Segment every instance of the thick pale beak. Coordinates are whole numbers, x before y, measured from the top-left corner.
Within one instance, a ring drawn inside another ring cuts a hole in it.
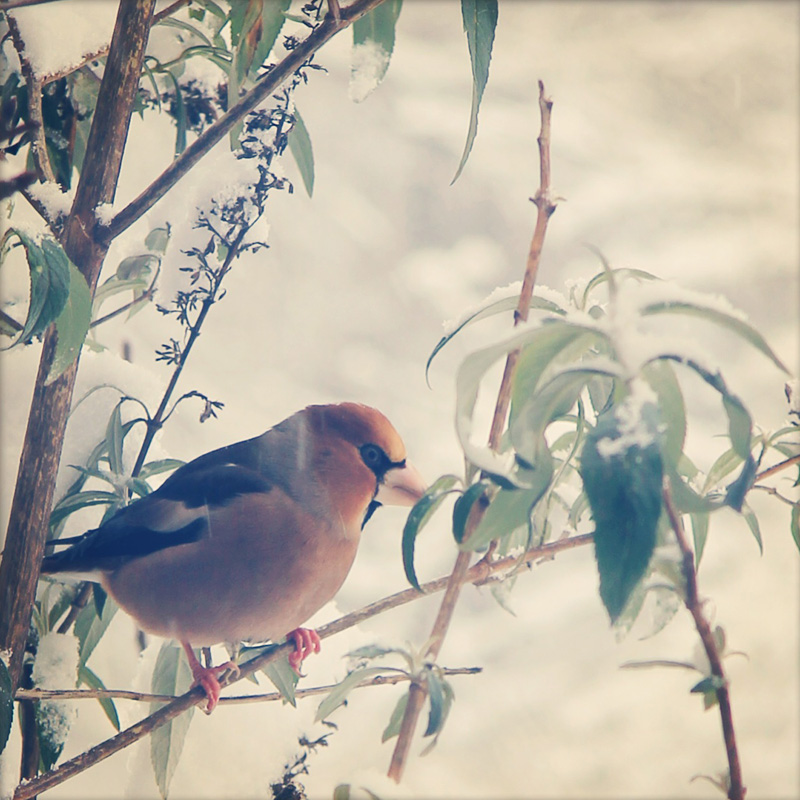
[[[379,503],[386,505],[413,506],[425,493],[427,486],[421,475],[411,463],[407,462],[404,467],[396,467],[387,471],[384,477],[384,481],[380,484],[375,499]]]

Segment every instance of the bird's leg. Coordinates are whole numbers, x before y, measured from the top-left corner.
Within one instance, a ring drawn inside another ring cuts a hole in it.
[[[206,713],[210,714],[217,704],[220,696],[221,686],[217,676],[228,671],[238,675],[239,667],[230,660],[221,665],[203,667],[198,660],[191,645],[187,642],[181,642],[189,662],[193,677],[193,686],[200,685],[204,690],[208,698],[207,705],[205,709]]]
[[[321,645],[320,639],[315,630],[299,627],[287,634],[287,640],[292,640],[296,649],[288,657],[289,664],[296,673],[300,676],[300,667],[304,659],[313,653],[319,653]]]

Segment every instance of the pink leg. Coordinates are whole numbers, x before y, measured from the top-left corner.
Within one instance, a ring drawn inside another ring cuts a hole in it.
[[[287,634],[287,639],[294,642],[295,650],[288,657],[289,663],[293,670],[300,676],[300,667],[304,659],[313,653],[319,653],[321,645],[320,639],[315,630],[300,627]]]
[[[215,667],[203,667],[195,656],[193,648],[188,642],[181,642],[188,659],[193,676],[193,686],[201,685],[208,698],[206,713],[211,713],[217,704],[220,696],[221,686],[217,676],[223,672],[231,670],[238,672],[238,667],[231,661]]]

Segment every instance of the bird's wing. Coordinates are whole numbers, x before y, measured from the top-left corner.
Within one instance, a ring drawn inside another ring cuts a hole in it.
[[[229,504],[242,495],[271,492],[272,485],[264,476],[250,468],[232,461],[214,452],[180,468],[155,492],[122,509],[99,528],[89,531],[67,549],[44,558],[42,568],[45,573],[64,572],[96,579],[99,573],[116,569],[126,562],[163,549],[197,541],[208,534],[208,514],[215,509]]]

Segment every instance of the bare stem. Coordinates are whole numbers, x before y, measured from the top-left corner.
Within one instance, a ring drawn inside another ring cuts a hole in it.
[[[729,781],[728,796],[729,800],[744,800],[746,789],[743,782],[738,751],[736,742],[728,684],[724,671],[719,651],[710,625],[703,613],[703,603],[699,595],[695,566],[694,555],[688,543],[680,516],[673,502],[668,483],[665,483],[663,494],[665,507],[683,559],[683,573],[686,584],[685,605],[691,614],[710,665],[712,675],[718,679],[720,685],[716,690],[729,769]]]
[[[190,707],[205,701],[205,695],[201,687],[196,687],[142,720],[46,773],[17,787],[13,800],[27,800],[42,792],[62,783],[137,741],[181,714]],[[444,589],[452,576],[445,576],[421,585],[422,592],[411,588],[382,599],[322,626],[317,632],[321,639],[327,638],[388,610],[404,605]],[[516,567],[522,561],[532,564],[537,559],[551,557],[559,552],[585,545],[594,539],[588,534],[568,538],[530,549],[521,560],[516,556],[509,556],[491,563],[481,561],[469,569],[464,576],[466,582],[481,583],[491,574]],[[289,653],[294,644],[285,643],[242,665],[238,676],[230,680],[231,684],[243,679]]]
[[[800,463],[800,455],[796,455],[774,465],[757,474],[754,480],[758,481],[771,476],[795,464]]]
[[[537,220],[528,256],[522,287],[514,321],[515,326],[527,318],[549,218],[556,208],[550,199],[550,125],[552,101],[545,96],[543,82],[539,81],[539,102],[541,118],[541,129],[538,141],[540,160],[540,185],[533,202],[537,205]],[[431,633],[428,655],[435,660],[444,641],[472,555],[467,551],[461,551],[458,555]],[[389,777],[399,783],[408,759],[412,739],[426,696],[425,686],[414,683],[409,692],[409,697],[388,772]],[[499,445],[510,402],[511,387],[519,352],[515,350],[508,354],[489,433],[489,446],[496,450]],[[465,531],[465,541],[476,528],[487,507],[481,503],[475,503],[470,512]],[[493,547],[480,563],[492,564],[489,559]]]

